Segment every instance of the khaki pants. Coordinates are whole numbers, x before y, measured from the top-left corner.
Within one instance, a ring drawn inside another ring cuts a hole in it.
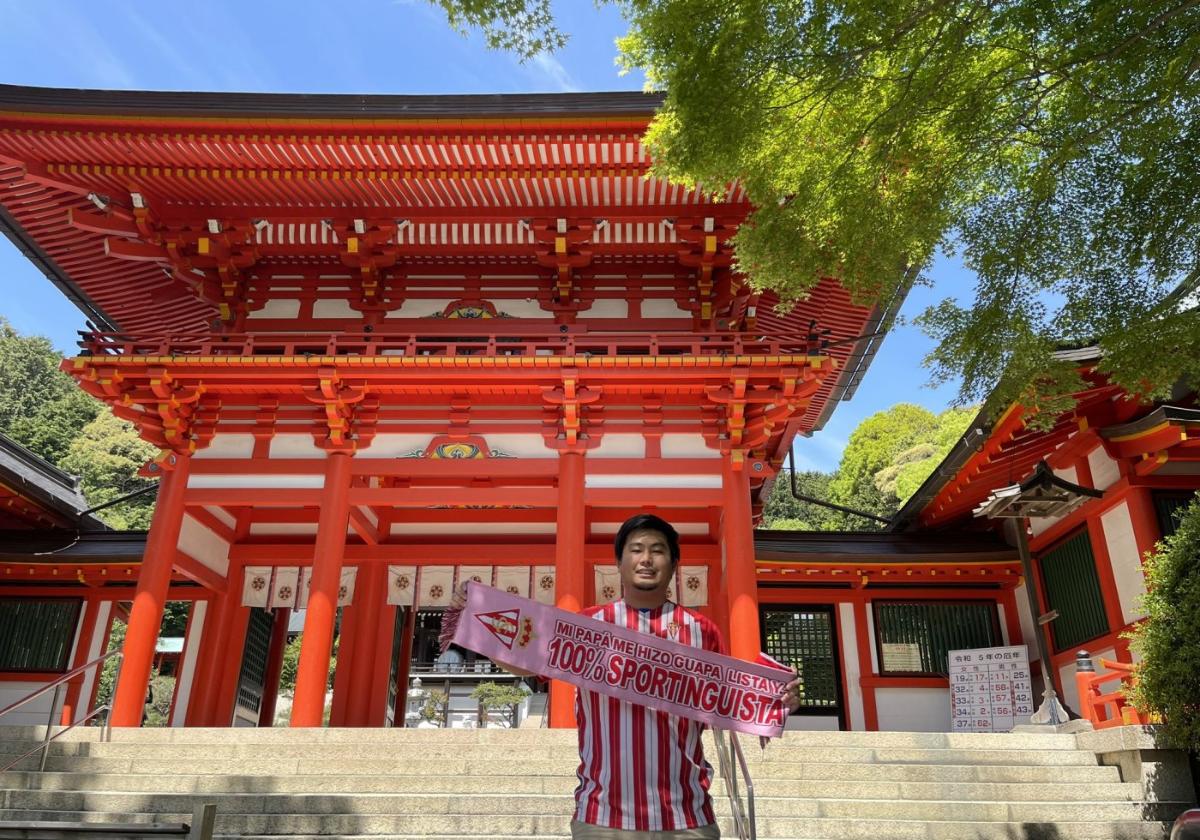
[[[574,840],[663,840],[719,840],[720,834],[718,827],[715,823],[697,828],[658,832],[623,830],[597,826],[572,820],[571,825],[571,835]]]

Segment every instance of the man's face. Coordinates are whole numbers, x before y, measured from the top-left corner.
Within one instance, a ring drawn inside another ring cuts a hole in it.
[[[666,537],[657,531],[648,529],[639,529],[631,533],[625,543],[619,567],[621,581],[626,590],[637,590],[648,593],[658,590],[665,592],[671,581],[673,569],[670,551]]]

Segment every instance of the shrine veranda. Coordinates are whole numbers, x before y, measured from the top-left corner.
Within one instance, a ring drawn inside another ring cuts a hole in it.
[[[326,676],[336,629],[340,639],[328,722],[345,726],[404,725],[410,678],[435,674],[426,626],[460,580],[475,579],[573,611],[620,597],[610,541],[628,515],[650,509],[677,525],[684,545],[673,597],[718,622],[735,656],[752,659],[761,649],[800,668],[806,696],[793,728],[950,730],[946,651],[1033,643],[1034,623],[1015,549],[971,511],[996,488],[1023,478],[1044,458],[1059,475],[1104,493],[1058,521],[1031,522],[1042,613],[1053,610],[1051,672],[1070,705],[1076,652],[1130,662],[1121,632],[1140,616],[1141,561],[1200,483],[1200,416],[1192,393],[1155,406],[1131,400],[1093,371],[1095,352],[1073,353],[1089,385],[1052,429],[1033,429],[1019,404],[980,420],[882,534],[755,532],[761,506],[797,435],[818,434],[838,402],[853,395],[900,300],[857,303],[830,278],[786,314],[733,270],[730,239],[751,208],[737,185],[716,185],[719,198],[652,178],[640,139],[659,101],[651,95],[317,96],[77,91],[0,86],[0,227],[94,326],[63,368],[162,451],[146,472],[161,479],[150,533],[118,534],[73,516],[87,506],[69,480],[11,442],[0,442],[6,521],[0,560],[0,628],[44,628],[33,650],[0,640],[0,706],[103,652],[116,616],[129,624],[111,720],[118,726],[139,726],[165,602],[190,602],[169,720],[175,726],[271,725],[291,611],[303,609],[303,640],[290,724],[320,726],[326,711]],[[90,709],[98,684],[91,672],[71,682],[58,716],[69,723]],[[571,687],[549,685],[549,725],[572,726]],[[9,722],[44,723],[47,704]]]

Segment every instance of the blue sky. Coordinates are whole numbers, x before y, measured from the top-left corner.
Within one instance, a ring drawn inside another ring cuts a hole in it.
[[[319,93],[483,93],[588,91],[641,89],[641,74],[618,75],[613,40],[624,32],[623,20],[610,8],[597,9],[585,0],[556,3],[560,25],[573,36],[564,51],[523,64],[506,54],[488,51],[477,36],[464,37],[450,30],[441,12],[422,0],[365,0],[241,3],[212,0],[206,3],[87,2],[0,0],[0,82],[53,87]],[[822,433],[796,442],[797,464],[802,468],[833,470],[852,430],[864,417],[907,400],[939,412],[955,397],[956,385],[927,388],[928,374],[919,366],[931,343],[913,327],[899,326],[890,334],[853,400],[840,405]],[[71,351],[83,316],[4,239],[0,238],[0,313],[22,331],[46,335],[64,352]],[[975,279],[955,260],[940,257],[929,272],[934,286],[912,290],[901,313],[908,317],[947,295],[969,300]]]

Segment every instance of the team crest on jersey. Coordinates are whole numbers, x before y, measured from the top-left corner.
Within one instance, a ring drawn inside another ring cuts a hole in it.
[[[668,623],[667,628],[668,636],[672,638],[678,638],[681,629],[681,625],[678,622],[672,621]]]
[[[479,614],[475,616],[506,648],[511,649],[517,634],[520,615],[520,610],[512,609]]]

